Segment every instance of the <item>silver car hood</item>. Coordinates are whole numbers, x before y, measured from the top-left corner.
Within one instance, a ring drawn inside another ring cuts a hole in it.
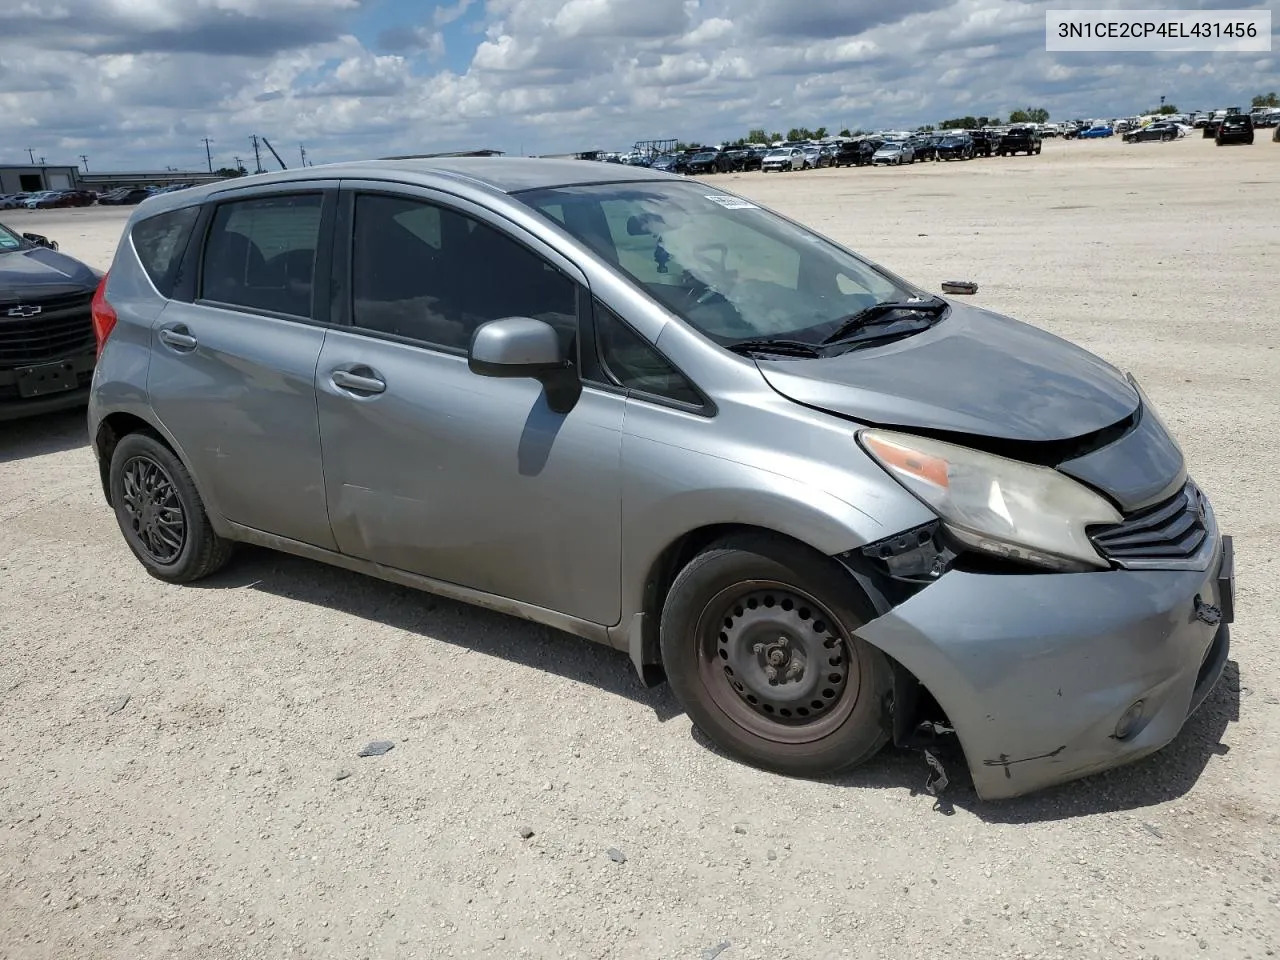
[[[758,365],[769,384],[781,394],[797,402],[872,424],[965,434],[1019,442],[1051,442],[1078,438],[1112,426],[1134,414],[1141,402],[1136,390],[1118,370],[1092,354],[1040,329],[972,306],[952,303],[950,313],[928,330],[881,346],[869,346],[824,359],[758,359]]]

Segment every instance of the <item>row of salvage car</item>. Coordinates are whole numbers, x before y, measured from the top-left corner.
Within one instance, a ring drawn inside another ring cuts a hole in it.
[[[761,171],[766,173],[801,171],[827,167],[895,165],[924,160],[966,160],[983,157],[1041,153],[1041,135],[1033,125],[998,130],[958,130],[935,132],[890,132],[853,138],[830,138],[818,141],[787,141],[771,146],[760,145],[696,148],[650,156],[639,154],[605,156],[603,161],[647,167],[666,172],[688,175]]]

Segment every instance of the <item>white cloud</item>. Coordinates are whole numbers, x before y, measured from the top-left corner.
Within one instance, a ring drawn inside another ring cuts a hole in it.
[[[1276,85],[1276,57],[1226,54],[1102,55],[1045,53],[1043,32],[1045,0],[808,0],[493,0],[456,0],[363,42],[351,35],[352,15],[371,0],[0,0],[0,144],[0,161],[22,159],[13,149],[30,145],[52,159],[90,151],[95,168],[203,164],[202,136],[211,136],[224,163],[248,149],[250,133],[266,134],[278,145],[304,141],[315,161],[474,145],[556,152],[658,137],[711,140],[744,134],[752,126],[911,126],[966,112],[992,113],[1035,104],[1058,116],[1130,113],[1147,107],[1155,90],[1184,108],[1240,103]],[[459,41],[460,21],[478,16],[476,33]]]

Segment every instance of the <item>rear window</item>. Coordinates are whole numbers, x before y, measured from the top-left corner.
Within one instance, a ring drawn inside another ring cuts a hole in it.
[[[170,297],[176,284],[181,263],[191,232],[199,213],[199,208],[194,206],[156,215],[140,221],[132,229],[133,244],[140,261],[151,281],[163,296]]]

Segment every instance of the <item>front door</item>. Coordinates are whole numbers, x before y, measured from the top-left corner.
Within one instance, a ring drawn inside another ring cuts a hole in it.
[[[373,189],[344,191],[342,221],[350,224],[351,249],[336,260],[352,265],[342,300],[351,325],[329,330],[315,375],[330,520],[340,549],[354,556],[608,626],[620,617],[620,457],[624,399],[621,395],[587,387],[570,414],[552,412],[537,381],[482,378],[468,370],[466,352],[473,330],[485,321],[511,316],[535,317],[555,326],[569,355],[576,351],[579,313],[590,301],[583,281],[573,266],[531,237],[510,233],[482,211],[430,196],[380,193]]]
[[[240,524],[300,542],[336,549],[327,517],[314,384],[315,370],[326,330],[314,321],[312,286],[326,195],[321,189],[285,194],[257,195],[220,203],[214,210],[201,256],[201,283],[193,302],[169,301],[154,323],[148,386],[153,410],[182,447],[193,471],[223,516]],[[336,190],[327,194],[327,203],[336,204]]]

